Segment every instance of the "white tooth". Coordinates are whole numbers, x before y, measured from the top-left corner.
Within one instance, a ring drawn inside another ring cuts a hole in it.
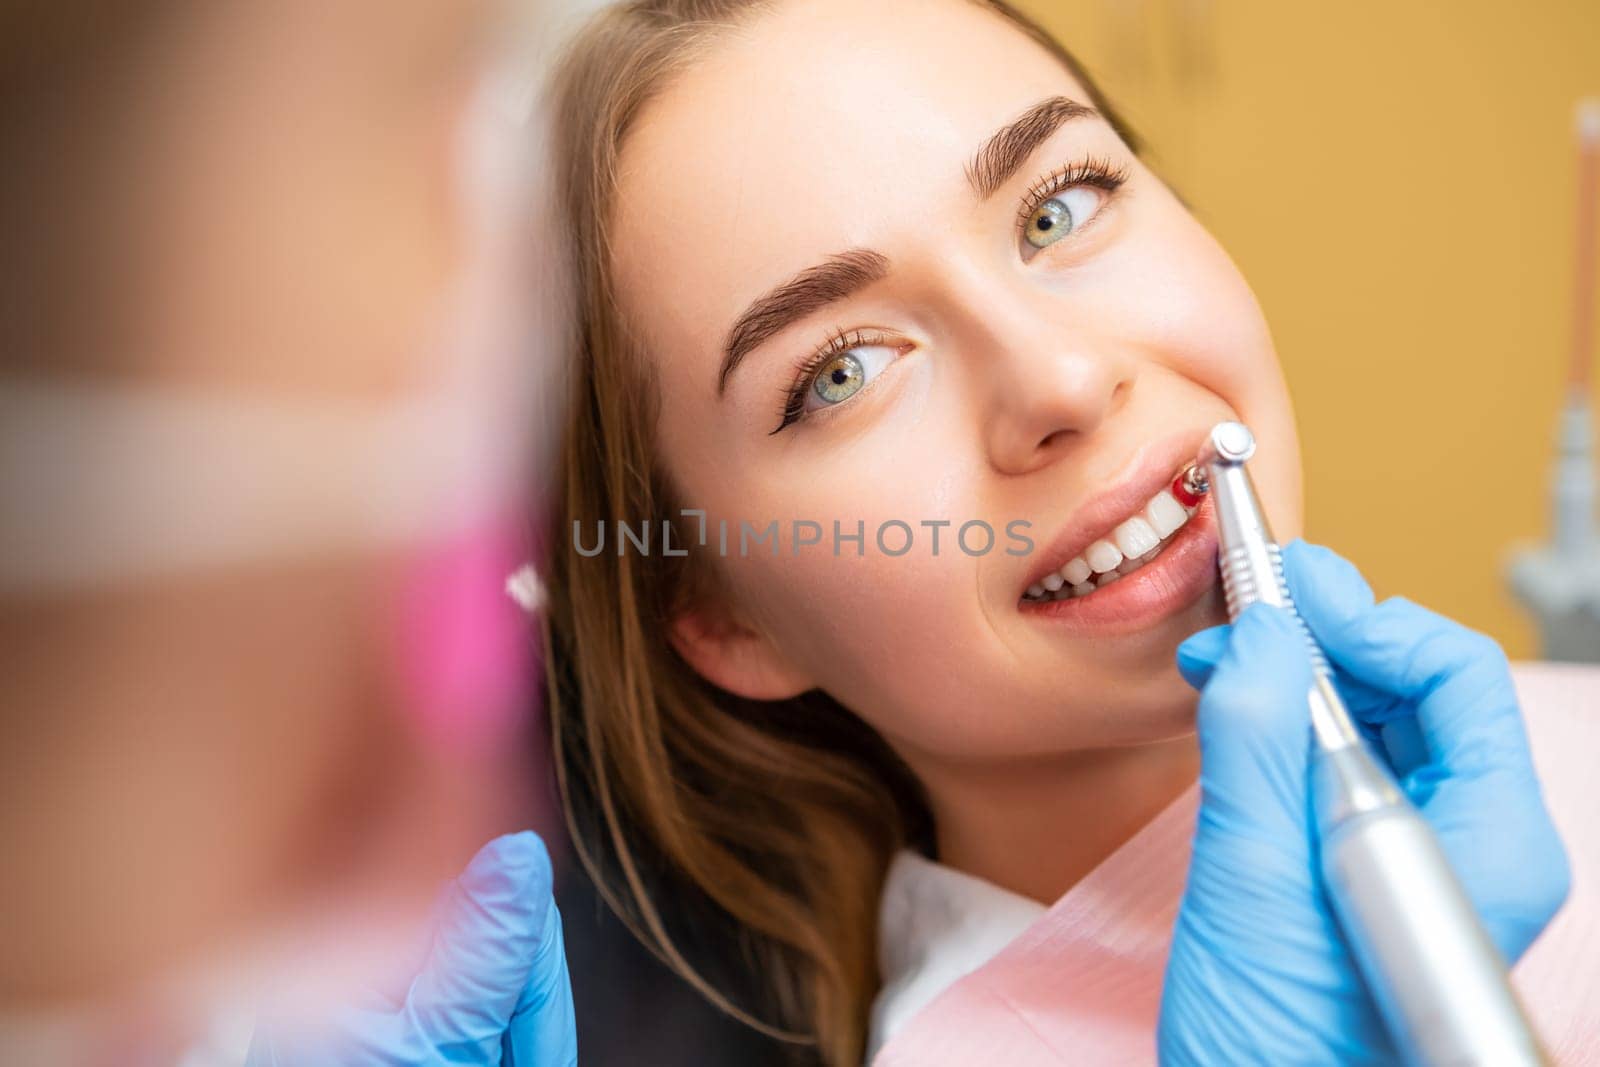
[[[1053,593],[1060,589],[1063,584],[1063,578],[1057,573],[1051,573],[1043,578],[1041,581],[1043,588]]]
[[[1100,575],[1097,581],[1097,588],[1102,588],[1114,581],[1119,580],[1122,575],[1118,571],[1113,571]]]
[[[1076,557],[1063,567],[1060,572],[1067,582],[1075,585],[1087,581],[1092,573],[1090,566],[1082,557]]]
[[[1036,599],[1042,597],[1045,588],[1040,584],[1036,583],[1030,585],[1026,591],[1026,596]]]
[[[1185,509],[1168,490],[1162,490],[1147,504],[1145,516],[1159,538],[1164,539],[1183,526],[1189,516]]]
[[[1098,540],[1089,546],[1085,554],[1086,562],[1095,573],[1102,573],[1114,570],[1122,561],[1123,555],[1115,544],[1107,540]]]
[[[1126,558],[1136,558],[1145,554],[1159,545],[1160,538],[1150,524],[1140,517],[1136,516],[1122,522],[1113,532],[1117,546]]]
[[[1118,567],[1116,573],[1123,574],[1128,574],[1144,565],[1142,557],[1126,558],[1123,563]]]
[[[1072,596],[1079,597],[1085,596],[1094,591],[1096,587],[1093,582],[1087,581],[1076,583],[1071,587]]]

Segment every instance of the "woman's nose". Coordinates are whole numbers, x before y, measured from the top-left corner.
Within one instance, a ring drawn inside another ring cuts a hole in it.
[[[988,327],[988,346],[976,353],[971,365],[978,387],[984,442],[992,466],[1004,474],[1024,474],[1048,464],[1096,430],[1126,400],[1138,375],[1138,360],[1118,338],[1041,315],[1036,307],[1023,323]]]

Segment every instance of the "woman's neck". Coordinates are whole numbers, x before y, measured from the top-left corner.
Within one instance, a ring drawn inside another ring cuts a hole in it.
[[[1127,841],[1194,782],[1200,769],[1196,735],[1145,745],[1068,753],[1055,758],[1003,763],[975,771],[973,767],[917,768],[929,795],[935,821],[940,862],[1046,904],[1051,904]]]

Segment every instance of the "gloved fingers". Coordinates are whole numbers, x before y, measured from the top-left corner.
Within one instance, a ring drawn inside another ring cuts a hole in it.
[[[1309,734],[1307,695],[1311,681],[1310,659],[1302,632],[1286,611],[1263,603],[1250,606],[1227,630],[1227,646],[1206,680],[1196,715],[1201,758],[1202,805],[1223,806],[1227,818],[1254,823],[1269,820],[1274,828],[1284,828],[1286,818],[1299,834],[1303,829]]]
[[[1531,779],[1531,757],[1506,658],[1496,642],[1398,596],[1374,605],[1371,592],[1354,567],[1328,549],[1295,540],[1284,549],[1285,572],[1298,607],[1329,659],[1357,682],[1390,695],[1414,709],[1423,741],[1434,762],[1442,764],[1454,778],[1506,771]]]
[[[1427,752],[1408,706],[1404,707],[1392,698],[1358,682],[1335,667],[1336,684],[1352,713],[1380,750],[1386,754],[1397,777],[1403,777],[1427,762]],[[1199,631],[1180,644],[1177,650],[1177,665],[1181,676],[1195,689],[1202,690],[1226,649],[1230,628],[1223,625]],[[1424,794],[1416,793],[1412,798],[1420,803]]]
[[[1225,624],[1196,632],[1179,645],[1177,651],[1177,665],[1181,676],[1194,688],[1202,689],[1227,646],[1229,627]],[[1410,715],[1410,708],[1390,695],[1358,681],[1334,665],[1337,686],[1352,714],[1363,722],[1379,726],[1394,718]]]
[[[550,929],[552,876],[548,854],[537,834],[526,832],[499,837],[480,850],[451,889],[426,966],[411,985],[403,1013],[425,1042],[450,1062],[499,1063],[502,1039]]]
[[[1415,716],[1406,715],[1391,718],[1382,723],[1377,738],[1396,778],[1404,787],[1415,804],[1421,806],[1427,803],[1434,786],[1448,774],[1440,765],[1432,763],[1426,740]]]
[[[1435,785],[1425,740],[1415,719],[1412,704],[1356,679],[1333,663],[1337,688],[1354,716],[1385,753],[1396,776],[1405,784],[1415,802],[1424,803]],[[1181,675],[1193,688],[1202,689],[1227,646],[1229,627],[1225,625],[1198,631],[1177,648],[1177,664]],[[1357,571],[1346,564],[1345,581],[1330,587],[1331,595],[1348,597],[1353,604],[1370,608],[1373,604],[1372,593]],[[1314,552],[1325,550],[1296,541],[1294,552],[1308,549]]]
[[[1180,674],[1189,685],[1197,690],[1204,688],[1216,666],[1227,650],[1232,626],[1224,624],[1199,631],[1184,640],[1176,650],[1177,664]]]
[[[1328,548],[1296,539],[1283,548],[1285,575],[1297,608],[1321,646],[1322,638],[1311,618],[1323,619],[1331,614],[1345,616],[1371,609],[1376,601],[1373,591],[1357,568]],[[1349,710],[1363,722],[1376,725],[1398,716],[1409,716],[1413,712],[1409,703],[1342,670],[1338,662],[1332,661],[1337,687]],[[1308,578],[1308,559],[1315,578]]]
[[[513,1013],[505,1040],[506,1056],[503,1062],[511,1067],[573,1067],[577,1062],[575,1018],[571,985],[564,949],[564,940],[560,915],[553,897],[549,901],[545,927],[548,932],[541,942],[532,972]]]

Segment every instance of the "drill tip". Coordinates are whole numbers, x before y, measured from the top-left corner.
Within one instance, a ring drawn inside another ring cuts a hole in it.
[[[1215,425],[1208,436],[1206,447],[1202,450],[1201,465],[1214,457],[1230,463],[1243,463],[1253,456],[1255,449],[1255,440],[1252,433],[1243,423],[1227,421]]]
[[[1204,466],[1195,462],[1185,469],[1176,480],[1172,488],[1175,497],[1186,507],[1197,506],[1201,497],[1209,491],[1209,481]]]

